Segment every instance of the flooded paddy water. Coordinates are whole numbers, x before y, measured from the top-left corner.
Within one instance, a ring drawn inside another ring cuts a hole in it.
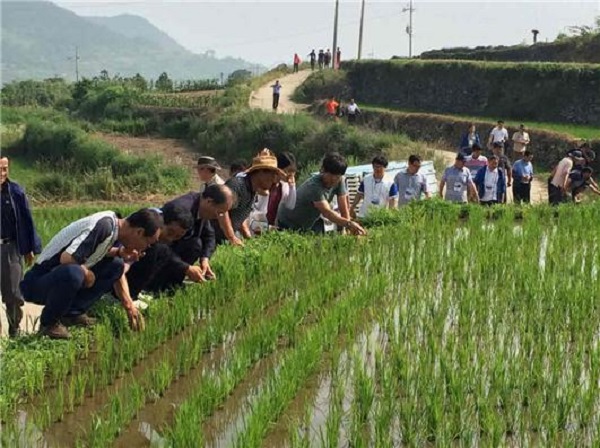
[[[489,221],[473,214],[464,222],[415,216],[414,221],[372,230],[368,239],[330,238],[288,254],[296,269],[289,276],[254,285],[250,295],[239,290],[235,308],[226,302],[160,345],[126,372],[42,431],[20,413],[20,426],[33,435],[20,438],[22,446],[75,446],[79,438],[81,446],[154,447],[205,446],[217,447],[396,446],[591,446],[600,438],[600,317],[597,312],[600,230],[596,212],[571,212],[557,219],[537,214],[516,222],[510,217]],[[96,414],[102,417],[97,426],[102,438],[90,438]],[[124,412],[114,396],[136,404]],[[599,231],[580,233],[583,225],[590,225]],[[186,363],[186,350],[200,354]],[[107,423],[112,415],[119,415],[119,423]],[[138,390],[141,399],[129,393]]]

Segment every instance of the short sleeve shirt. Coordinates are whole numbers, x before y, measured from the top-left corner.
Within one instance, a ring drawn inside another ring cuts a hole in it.
[[[404,205],[413,200],[420,200],[423,194],[429,193],[426,176],[424,174],[417,172],[416,174],[412,175],[405,171],[401,171],[395,177],[394,182],[398,191],[398,205]]]
[[[500,142],[504,142],[508,140],[509,136],[508,131],[504,128],[500,129],[497,127],[493,127],[495,128],[491,131],[492,141],[493,143]]]
[[[229,213],[232,224],[233,230],[240,230],[242,224],[249,216],[253,207],[255,194],[252,190],[250,178],[244,174],[238,174],[238,175],[227,180],[225,184],[231,189],[234,194],[234,203]]]
[[[488,165],[488,161],[487,157],[481,155],[476,159],[471,156],[468,156],[465,165],[470,171],[472,179],[474,178],[479,170],[486,167]]]
[[[442,178],[446,183],[445,200],[453,202],[466,203],[467,201],[467,187],[470,182],[472,182],[470,171],[465,167],[458,169],[454,166],[446,168]]]
[[[330,201],[335,196],[347,195],[347,190],[344,177],[338,185],[332,188],[327,188],[323,185],[321,175],[317,174],[306,180],[301,186],[297,188],[295,208],[291,210],[280,204],[278,209],[277,220],[279,224],[294,230],[301,230],[306,231],[310,230],[319,217],[321,212],[314,206],[314,202]]]

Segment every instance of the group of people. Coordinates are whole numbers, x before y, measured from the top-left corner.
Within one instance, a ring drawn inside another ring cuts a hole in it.
[[[346,116],[349,124],[355,124],[358,116],[362,114],[362,113],[359,107],[356,103],[354,99],[350,99],[350,100],[346,106],[344,106],[337,101],[336,102],[335,96],[331,96],[325,104],[326,113],[328,118],[337,121],[341,117]]]
[[[440,196],[446,187],[444,198],[456,202],[465,202],[469,199],[488,205],[507,202],[507,188],[512,187],[514,203],[531,203],[531,186],[533,179],[533,153],[528,149],[531,140],[525,125],[521,124],[516,132],[510,137],[503,121],[499,120],[494,128],[490,131],[487,141],[487,149],[492,152],[490,157],[483,156],[482,142],[475,125],[471,124],[466,132],[462,135],[455,164],[446,170],[440,186]],[[550,204],[556,205],[571,199],[575,202],[580,202],[582,193],[588,188],[596,194],[600,194],[598,187],[592,176],[594,170],[589,166],[596,156],[586,142],[581,147],[570,151],[553,170],[548,182],[548,195]],[[512,153],[513,165],[506,153],[510,149]]]
[[[372,209],[399,207],[431,196],[426,176],[420,171],[422,160],[417,154],[409,157],[407,166],[392,179],[386,176],[388,160],[381,154],[372,159],[373,172],[363,178],[351,204],[344,176],[348,166],[344,157],[337,153],[326,154],[322,160],[320,171],[296,188],[296,159],[291,152],[272,153],[265,148],[248,165],[242,160],[231,164],[227,181],[218,175],[224,171],[214,158],[206,156],[198,158],[197,171],[200,182],[200,190],[177,197],[158,208],[143,208],[124,218],[114,211],[99,212],[75,221],[58,232],[42,250],[25,193],[19,185],[9,178],[9,159],[4,157],[0,159],[2,218],[0,245],[2,300],[6,305],[10,336],[18,335],[24,300],[44,306],[40,320],[40,333],[52,338],[69,338],[68,325],[90,326],[95,320],[86,313],[102,296],[109,294],[122,303],[133,329],[141,329],[144,323],[135,304],[143,292],[154,294],[176,290],[186,281],[197,283],[217,279],[209,261],[221,243],[244,247],[244,240],[270,229],[323,233],[327,221],[354,235],[367,234],[360,222]],[[463,203],[469,200],[487,205],[506,202],[506,190],[512,185],[515,202],[529,202],[533,172],[531,151],[526,149],[512,167],[499,141],[492,141],[492,155],[483,156],[481,146],[475,141],[469,145],[469,155],[461,149],[456,156],[454,164],[445,170],[439,185],[439,195],[449,201]],[[575,200],[586,187],[600,195],[600,190],[591,175],[589,148],[584,147],[570,151],[553,170],[549,183],[549,197],[552,204],[564,202],[569,191]],[[23,277],[23,261],[31,268]]]
[[[143,291],[152,294],[176,290],[186,281],[197,283],[217,279],[209,261],[218,246],[226,242],[238,246],[244,246],[243,240],[257,234],[250,229],[250,214],[263,212],[269,224],[283,230],[325,232],[321,216],[356,235],[365,235],[365,229],[350,217],[346,186],[343,179],[347,166],[344,157],[336,153],[325,155],[319,174],[311,177],[297,189],[295,185],[296,161],[293,154],[286,152],[274,155],[266,148],[256,156],[248,168],[242,161],[232,165],[229,179],[225,181],[217,173],[222,169],[213,157],[202,157],[198,160],[197,171],[201,182],[200,191],[187,193],[168,202],[159,208],[143,208],[124,218],[114,211],[102,211],[80,219],[60,230],[42,250],[40,239],[36,232],[31,212],[23,189],[9,178],[9,160],[5,157],[0,160],[0,169],[2,185],[2,234],[0,247],[2,258],[2,299],[6,305],[10,336],[18,335],[24,300],[43,306],[40,321],[40,334],[57,339],[70,338],[69,326],[91,326],[95,320],[86,313],[102,296],[109,294],[121,302],[133,330],[141,329],[143,322],[135,303]],[[338,200],[339,212],[332,209],[330,202],[334,195]],[[32,268],[23,276],[23,261]]]
[[[311,69],[313,72],[318,65],[319,70],[330,68],[330,66],[334,69],[339,69],[341,61],[341,53],[340,46],[336,48],[335,55],[331,52],[329,48],[325,51],[321,48],[318,53],[313,49],[308,55],[310,61]],[[294,58],[294,67],[296,72],[296,61],[297,53]]]

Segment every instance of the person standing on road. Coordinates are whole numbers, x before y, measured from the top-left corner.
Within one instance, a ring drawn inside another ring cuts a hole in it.
[[[525,126],[521,124],[518,131],[514,133],[512,138],[513,144],[513,160],[516,160],[522,158],[524,153],[527,149],[527,147],[530,143],[530,138]]]
[[[274,84],[270,86],[273,90],[273,95],[272,108],[274,111],[278,111],[277,110],[279,103],[281,87],[282,87],[279,81],[280,80],[276,80],[275,84]]]
[[[580,150],[575,150],[568,153],[553,170],[549,179],[548,186],[549,203],[554,206],[566,201],[567,197],[567,182],[569,178],[569,175],[575,163],[583,163],[584,159]]]
[[[297,73],[299,70],[299,66],[301,62],[301,60],[298,54],[296,53],[294,54],[293,63],[293,73]]]
[[[515,162],[512,168],[512,173],[513,185],[512,183],[513,198],[514,202],[519,204],[524,203],[529,204],[531,201],[531,186],[534,173],[532,163],[533,155],[529,150],[525,150],[521,158]]]
[[[329,48],[326,52],[324,58],[324,60],[325,68],[329,68],[330,65],[332,61],[332,54]]]
[[[292,211],[280,205],[277,216],[278,226],[282,229],[295,231],[324,233],[324,227],[317,225],[321,216],[340,227],[348,230],[355,235],[366,235],[365,229],[349,217],[348,202],[348,195],[344,178],[347,167],[346,159],[338,153],[330,153],[323,158],[320,173],[309,178],[297,189],[296,205]],[[336,196],[340,212],[333,211],[330,205],[331,196]]]
[[[207,186],[212,185],[222,185],[226,182],[217,174],[217,170],[221,170],[221,167],[214,158],[207,156],[202,156],[198,158],[197,169],[198,176],[200,180],[200,185],[199,192],[201,193],[205,190]]]
[[[356,104],[354,99],[351,99],[347,107],[346,108],[348,123],[351,124],[355,124],[357,116],[361,114],[361,111],[357,104]]]
[[[158,240],[163,218],[155,211],[146,208],[138,211],[124,219],[119,218],[113,211],[105,211],[96,213],[72,223],[57,233],[43,250],[33,267],[26,273],[20,287],[25,300],[44,306],[40,320],[40,334],[57,339],[70,339],[70,334],[65,326],[77,325],[86,327],[94,324],[95,320],[87,315],[87,311],[106,293],[110,292],[114,284],[124,273],[124,258],[136,257]],[[116,242],[120,243],[120,247],[115,247]]]
[[[325,54],[323,50],[324,49],[320,49],[318,55],[318,62],[319,70],[321,70],[324,68],[325,58]]]
[[[407,168],[396,175],[394,181],[398,191],[398,207],[408,204],[410,201],[420,200],[424,197],[429,200],[430,194],[426,176],[419,172],[422,161],[420,157],[416,155],[409,155],[408,164]]]
[[[9,161],[7,157],[1,157],[0,163],[1,203],[0,252],[1,266],[0,273],[2,301],[5,305],[8,324],[8,333],[10,338],[18,336],[20,325],[23,315],[22,308],[24,301],[19,286],[23,276],[23,259],[28,267],[33,264],[35,255],[41,253],[41,241],[36,231],[26,194],[20,185],[9,179]]]
[[[466,156],[462,154],[458,154],[455,159],[455,163],[444,171],[439,187],[439,197],[451,202],[467,204],[468,200],[468,192],[474,200],[478,202],[478,193],[470,173],[469,169],[465,167]]]
[[[358,191],[350,207],[350,216],[355,219],[357,215],[355,209],[362,200],[362,204],[358,213],[358,218],[364,218],[370,210],[380,208],[395,208],[398,197],[398,190],[396,185],[392,180],[385,177],[385,171],[388,165],[388,160],[382,154],[373,158],[372,162],[373,172],[364,177],[359,186]]]
[[[477,146],[481,147],[481,143],[479,134],[477,133],[475,124],[470,124],[468,130],[462,135],[459,150],[461,152],[467,156],[471,155],[473,146],[477,145]]]
[[[509,135],[507,130],[504,126],[504,121],[499,120],[496,127],[494,127],[490,133],[488,141],[488,148],[492,148],[495,143],[499,143],[503,151],[505,146],[509,139]]]
[[[338,70],[340,69],[341,59],[341,52],[340,47],[337,47],[336,54],[336,60],[334,66],[336,67],[334,68]]]
[[[315,68],[315,64],[317,56],[314,49],[309,54],[310,59],[311,71],[314,71]]]
[[[492,155],[488,160],[488,165],[477,172],[474,181],[478,191],[479,204],[489,206],[505,202],[506,188],[505,172],[498,168],[498,156]]]

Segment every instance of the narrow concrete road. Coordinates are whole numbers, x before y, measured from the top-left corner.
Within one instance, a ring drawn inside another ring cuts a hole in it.
[[[309,106],[292,102],[291,97],[297,87],[301,85],[311,74],[311,70],[304,70],[294,74],[287,75],[279,79],[281,85],[282,85],[277,113],[294,113],[304,109]],[[251,108],[266,110],[272,110],[272,86],[276,80],[272,80],[267,84],[252,92],[249,100],[249,104]]]

